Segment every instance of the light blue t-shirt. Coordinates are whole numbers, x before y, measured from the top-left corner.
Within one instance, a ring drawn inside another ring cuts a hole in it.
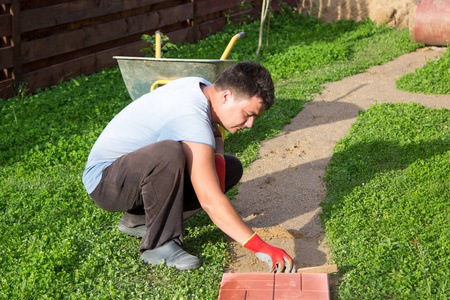
[[[147,94],[132,102],[113,118],[103,131],[95,143],[88,158],[82,181],[88,193],[92,193],[100,181],[103,170],[120,157],[149,144],[164,140],[186,141],[205,144],[215,148],[215,143],[212,128],[209,102],[201,90],[200,83],[210,85],[209,81],[196,77],[188,77],[175,80]]]

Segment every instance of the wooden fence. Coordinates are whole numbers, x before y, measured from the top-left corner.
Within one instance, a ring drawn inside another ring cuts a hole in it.
[[[4,99],[14,96],[21,83],[30,92],[55,85],[59,82],[82,74],[87,75],[117,65],[112,56],[144,56],[139,50],[147,46],[141,39],[142,34],[152,35],[158,29],[169,37],[171,42],[178,43],[194,42],[220,30],[226,25],[227,19],[236,20],[243,16],[259,17],[262,0],[98,0],[0,0],[0,75],[0,98]],[[293,7],[297,2],[292,0],[283,1]],[[272,5],[276,6],[278,1],[273,1]]]

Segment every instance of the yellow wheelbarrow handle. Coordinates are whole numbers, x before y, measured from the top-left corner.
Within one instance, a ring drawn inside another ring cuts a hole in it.
[[[157,85],[164,85],[170,82],[172,80],[157,80],[151,85],[150,92],[151,92],[155,89]]]
[[[225,60],[228,56],[233,46],[236,41],[237,40],[245,35],[245,32],[241,32],[232,37],[232,38],[227,46],[220,59],[221,60]]]
[[[161,33],[158,29],[155,33],[155,58],[161,58]]]
[[[222,137],[222,141],[224,142],[225,138],[225,131],[224,127],[223,127],[220,125],[218,125],[218,127],[221,133]]]

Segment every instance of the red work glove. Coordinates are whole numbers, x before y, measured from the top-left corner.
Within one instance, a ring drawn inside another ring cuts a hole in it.
[[[215,156],[215,164],[216,170],[218,177],[220,185],[222,192],[226,193],[225,192],[225,178],[226,168],[224,156],[223,156],[220,154],[216,153]]]
[[[266,243],[255,233],[242,245],[246,248],[250,250],[255,253],[256,257],[262,261],[268,264],[271,269],[270,273],[271,272],[278,272],[295,273],[296,271],[292,258],[283,250],[279,248],[274,247]]]

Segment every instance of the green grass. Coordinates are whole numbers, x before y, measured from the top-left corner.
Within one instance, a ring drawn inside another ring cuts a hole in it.
[[[337,143],[325,177],[327,184],[327,194],[322,217],[327,236],[333,249],[333,258],[340,267],[342,278],[338,291],[339,299],[446,299],[450,293],[450,207],[448,203],[450,196],[450,111],[446,109],[427,109],[418,104],[383,104],[374,106],[360,114],[347,136]]]
[[[410,92],[417,93],[440,95],[450,94],[450,52],[447,47],[447,51],[442,56],[435,60],[427,63],[425,67],[417,69],[412,73],[404,75],[397,81],[396,85],[398,89]]]
[[[216,299],[224,266],[229,260],[226,239],[223,233],[202,213],[188,220],[185,227],[186,250],[199,256],[204,265],[197,271],[179,272],[163,267],[146,266],[141,263],[138,255],[139,239],[122,235],[116,228],[122,214],[104,212],[90,200],[81,183],[81,177],[90,148],[108,121],[131,101],[117,67],[86,76],[82,76],[37,93],[0,102],[0,278],[0,299]],[[257,157],[260,141],[274,136],[302,109],[303,105],[322,89],[320,84],[363,71],[372,65],[380,64],[420,46],[409,41],[409,32],[372,24],[369,20],[359,23],[347,20],[328,25],[315,19],[286,12],[271,19],[270,52],[255,59],[259,27],[257,23],[240,26],[229,26],[224,31],[196,44],[181,46],[164,55],[168,57],[218,58],[235,32],[246,31],[246,36],[237,42],[229,57],[238,61],[251,59],[262,62],[273,74],[276,86],[277,104],[255,122],[254,129],[227,136],[226,151],[237,155],[247,165]]]

